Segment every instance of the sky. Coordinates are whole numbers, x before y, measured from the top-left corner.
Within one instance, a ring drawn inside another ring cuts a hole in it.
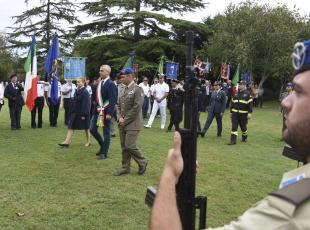
[[[230,3],[237,4],[244,1],[242,0],[205,0],[202,2],[209,2],[208,6],[203,10],[198,11],[193,13],[189,13],[182,16],[176,14],[172,16],[176,18],[181,18],[192,21],[198,22],[202,22],[203,18],[210,16],[212,17],[219,13],[223,13],[229,4]],[[5,27],[12,26],[14,21],[11,18],[12,16],[19,15],[24,11],[31,8],[31,4],[27,7],[23,0],[0,0],[0,31],[9,31]],[[268,3],[272,6],[276,6],[278,3],[285,4],[291,9],[295,6],[301,14],[305,14],[310,15],[310,0],[280,0],[276,1],[270,0],[257,0],[257,2],[264,3]],[[89,22],[90,18],[83,15],[79,18],[83,22]],[[39,2],[39,0],[29,0],[29,2]],[[81,0],[77,0],[78,3]]]

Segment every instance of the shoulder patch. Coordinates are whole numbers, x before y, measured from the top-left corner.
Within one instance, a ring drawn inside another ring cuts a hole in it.
[[[287,201],[293,204],[297,207],[299,206],[310,199],[310,177],[306,179],[302,180],[292,185],[290,185],[284,188],[270,194],[272,196],[274,196]]]

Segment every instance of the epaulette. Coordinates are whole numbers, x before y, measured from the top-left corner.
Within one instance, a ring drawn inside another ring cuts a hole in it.
[[[293,204],[297,207],[301,205],[305,202],[309,200],[310,200],[310,178],[306,178],[295,183],[270,194],[272,196],[274,196],[287,201]]]

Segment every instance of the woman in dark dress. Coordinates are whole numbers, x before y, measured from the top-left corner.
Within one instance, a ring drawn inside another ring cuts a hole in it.
[[[89,131],[90,123],[90,97],[88,92],[85,86],[85,78],[78,78],[77,81],[77,89],[74,96],[69,119],[68,126],[68,130],[67,135],[65,141],[59,144],[58,145],[62,147],[69,147],[70,142],[74,132],[74,130],[85,130],[86,138],[86,142],[85,146],[88,147],[90,146],[90,129]]]

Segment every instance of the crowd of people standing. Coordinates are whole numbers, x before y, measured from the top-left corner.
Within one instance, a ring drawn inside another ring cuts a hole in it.
[[[173,128],[178,131],[182,122],[185,97],[184,82],[174,79],[167,81],[166,76],[159,74],[153,78],[153,84],[149,84],[149,79],[143,75],[143,80],[139,85],[132,69],[128,68],[122,70],[115,80],[110,79],[111,67],[107,65],[101,65],[99,72],[99,77],[90,84],[88,79],[82,77],[78,78],[76,84],[69,78],[62,86],[58,81],[58,91],[57,100],[51,98],[51,85],[41,80],[39,75],[37,81],[37,96],[34,107],[31,113],[31,129],[42,128],[42,114],[45,103],[49,110],[49,123],[51,127],[57,127],[59,109],[62,101],[64,112],[64,123],[68,129],[65,139],[57,145],[63,148],[69,148],[73,134],[75,130],[84,130],[86,138],[85,144],[88,148],[91,144],[90,136],[92,135],[99,145],[99,150],[95,153],[99,160],[104,160],[108,158],[109,149],[111,138],[115,136],[115,122],[119,129],[120,143],[122,154],[122,167],[113,174],[117,176],[130,173],[130,159],[132,158],[138,163],[140,175],[146,171],[147,161],[136,145],[138,135],[141,129],[140,124],[146,120],[145,128],[151,128],[156,117],[160,116],[160,129],[170,132]],[[209,80],[201,79],[198,89],[198,113],[207,112],[208,116],[202,128],[199,121],[197,133],[204,138],[215,117],[217,122],[217,136],[222,137],[222,118],[226,109],[230,106],[230,113],[232,124],[230,144],[236,144],[238,124],[242,131],[242,141],[247,141],[247,123],[251,116],[253,106],[256,107],[260,93],[256,84],[252,90],[247,90],[246,83],[240,82],[239,90],[234,96],[230,81],[224,82],[216,81],[212,84]],[[21,128],[20,121],[21,112],[24,102],[22,96],[23,86],[18,82],[17,75],[10,76],[11,81],[4,89],[0,87],[0,107],[4,103],[3,96],[8,98],[12,130],[17,130]],[[166,129],[166,110],[170,113],[169,125]],[[38,114],[37,123],[36,114]]]

